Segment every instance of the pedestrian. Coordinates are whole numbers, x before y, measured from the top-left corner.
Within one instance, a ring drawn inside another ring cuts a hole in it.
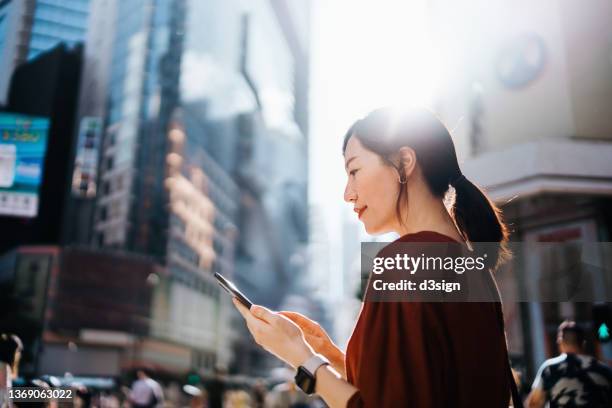
[[[431,111],[416,108],[402,111],[384,108],[375,111],[354,123],[344,137],[343,152],[347,177],[344,199],[353,206],[367,233],[373,235],[394,232],[401,237],[380,251],[388,258],[394,258],[393,250],[411,252],[398,243],[442,243],[437,246],[465,252],[478,243],[490,243],[487,263],[480,274],[470,274],[489,289],[494,297],[490,302],[367,301],[368,291],[355,327],[345,352],[336,346],[318,323],[294,312],[274,312],[257,305],[247,309],[234,298],[234,303],[244,318],[256,342],[265,349],[297,369],[296,384],[306,392],[319,394],[330,407],[469,407],[508,408],[511,393],[515,406],[522,406],[509,364],[501,304],[492,271],[511,254],[507,247],[509,231],[502,219],[501,212],[485,193],[461,172],[450,133]]]
[[[23,350],[23,345],[19,337],[16,335],[8,333],[2,333],[0,336],[0,407],[4,407],[11,404],[10,403],[8,391],[12,386],[12,380],[18,376],[18,368],[22,350]]]
[[[261,379],[257,379],[251,390],[253,408],[264,408],[264,404],[267,392],[267,388],[266,384],[264,380],[260,378]]]
[[[189,384],[183,385],[183,392],[188,396],[189,400],[189,408],[207,408],[206,399],[206,394],[204,390],[199,387]]]
[[[526,402],[529,407],[537,408],[543,407],[547,401],[550,408],[569,407],[608,408],[612,406],[612,369],[584,352],[585,337],[584,332],[574,321],[566,320],[559,325],[557,335],[557,343],[560,355],[545,361],[539,369]]]
[[[315,399],[307,395],[296,386],[291,370],[287,369],[278,372],[284,381],[274,386],[266,396],[265,401],[265,408],[314,408],[315,406],[314,401]]]
[[[226,388],[225,375],[225,371],[223,367],[215,366],[213,373],[213,377],[205,382],[204,385],[208,395],[208,406],[211,408],[223,408],[223,404]]]
[[[129,400],[133,407],[138,408],[154,408],[163,405],[163,392],[160,384],[149,376],[148,372],[144,369],[139,369],[136,374],[138,379],[133,384],[129,394]]]

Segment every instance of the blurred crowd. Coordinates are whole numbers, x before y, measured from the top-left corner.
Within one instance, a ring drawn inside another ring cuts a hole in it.
[[[136,370],[134,381],[123,384],[114,382],[101,384],[87,384],[77,377],[65,376],[61,378],[55,376],[47,375],[27,379],[19,376],[19,363],[23,347],[21,340],[15,334],[0,334],[0,408],[11,407],[22,407],[129,408],[160,408],[164,407],[215,408],[317,408],[326,406],[320,398],[306,396],[293,382],[293,370],[286,368],[278,368],[269,379],[260,379],[250,382],[240,382],[230,378],[223,369],[216,368],[213,375],[195,383],[182,385],[176,382],[169,382],[163,385],[156,379],[153,371],[143,368]],[[23,387],[45,389],[60,388],[71,388],[74,392],[72,401],[23,402],[10,400],[8,390],[13,387]]]

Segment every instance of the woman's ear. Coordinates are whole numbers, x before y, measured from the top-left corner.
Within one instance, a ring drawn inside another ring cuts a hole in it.
[[[399,152],[400,154],[400,162],[403,166],[404,174],[406,178],[410,176],[413,172],[416,166],[416,152],[411,148],[405,146],[400,148]]]

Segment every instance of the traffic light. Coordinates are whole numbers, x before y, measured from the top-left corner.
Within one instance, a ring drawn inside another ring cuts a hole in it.
[[[593,326],[595,338],[598,342],[604,343],[608,342],[612,340],[612,324],[611,312],[609,304],[599,304],[593,306],[592,312],[593,322]]]

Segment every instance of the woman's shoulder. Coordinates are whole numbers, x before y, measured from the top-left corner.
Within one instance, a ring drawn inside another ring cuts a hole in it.
[[[405,234],[394,241],[398,243],[401,242],[423,242],[427,243],[444,242],[458,243],[456,240],[449,236],[436,231],[428,230],[423,230],[417,232]]]
[[[439,245],[442,244],[457,244],[457,248],[461,248],[461,244],[452,238],[438,232],[432,231],[420,231],[418,232],[406,234],[389,243],[380,249],[377,255],[379,257],[383,256],[388,257],[400,253],[421,253],[424,249],[435,250],[446,250],[449,245]]]
[[[380,252],[389,256],[389,254],[398,253],[413,252],[414,250],[426,248],[448,248],[450,243],[453,248],[455,243],[457,248],[460,248],[462,244],[449,236],[433,231],[425,230],[417,232],[405,234],[384,246]]]

